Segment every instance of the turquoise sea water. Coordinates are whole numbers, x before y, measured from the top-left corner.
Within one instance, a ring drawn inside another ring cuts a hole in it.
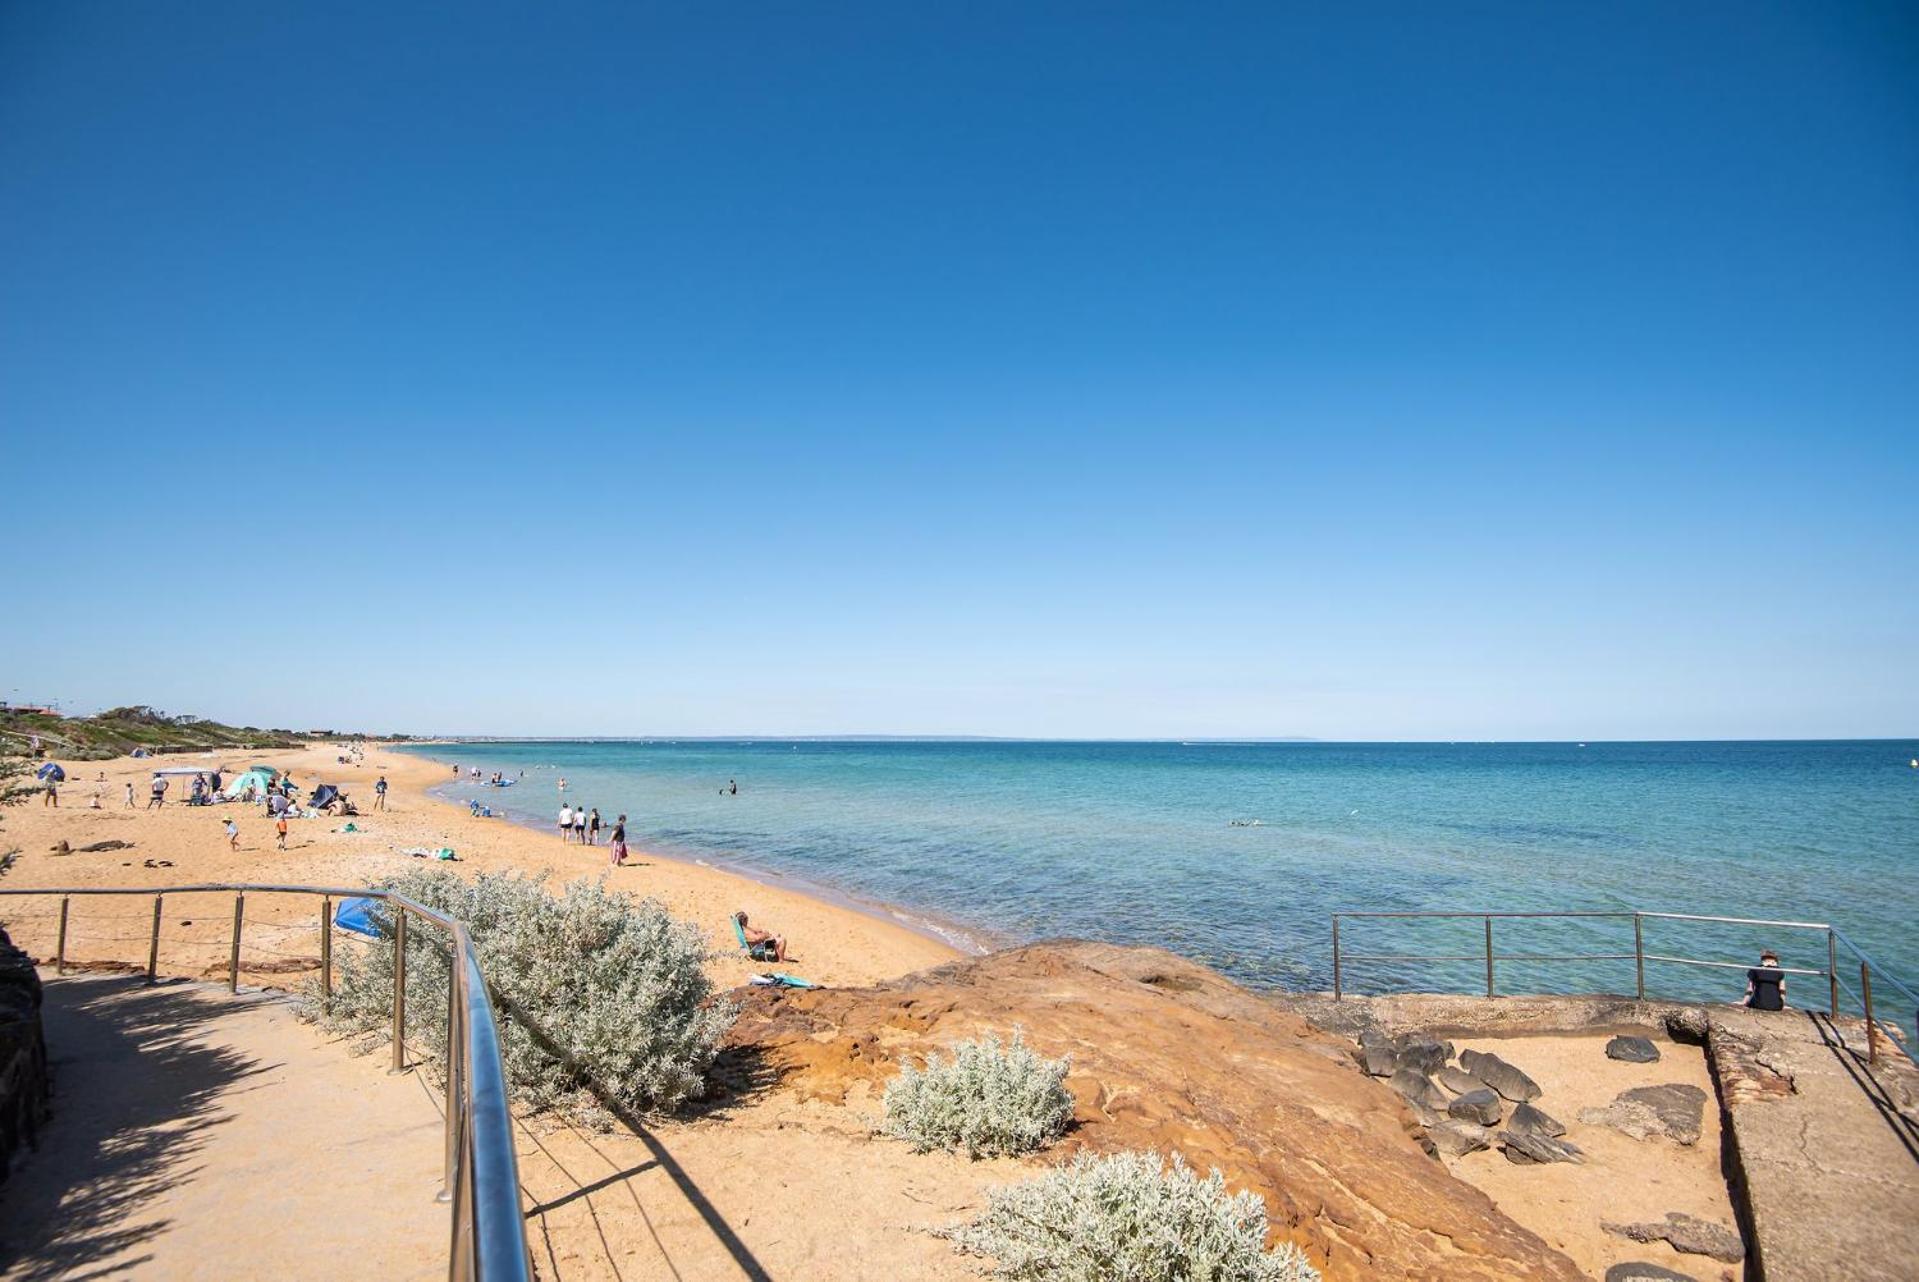
[[[480,799],[550,831],[564,774],[568,800],[628,815],[631,845],[828,890],[995,944],[1066,935],[1166,946],[1253,985],[1320,988],[1330,985],[1329,914],[1336,909],[1641,909],[1838,923],[1889,970],[1919,987],[1914,880],[1919,858],[1919,742],[1484,744],[1258,744],[778,741],[556,742],[441,744],[417,750],[437,759],[525,776],[508,790],[449,782],[444,796]],[[1786,965],[1824,966],[1824,936],[1649,923],[1647,951],[1746,962],[1762,943],[1782,949]],[[1632,951],[1631,922],[1498,922],[1496,952],[1534,955]],[[1479,952],[1484,928],[1473,923],[1348,924],[1341,935],[1348,953]],[[1498,983],[1511,991],[1631,990],[1631,962],[1565,964],[1500,962]],[[1483,962],[1349,965],[1346,982],[1357,989],[1483,985]],[[1704,997],[1743,987],[1742,975],[1653,966],[1651,988]]]

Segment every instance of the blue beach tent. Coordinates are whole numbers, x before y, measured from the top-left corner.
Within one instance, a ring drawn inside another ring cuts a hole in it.
[[[365,897],[353,897],[342,901],[334,919],[334,924],[339,928],[377,939],[384,938],[383,918],[375,915],[382,911],[379,907],[379,901]]]

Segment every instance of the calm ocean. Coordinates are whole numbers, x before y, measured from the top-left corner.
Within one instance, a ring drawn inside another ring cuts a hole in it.
[[[476,743],[419,748],[433,758],[526,776],[509,790],[448,783],[442,795],[480,798],[518,819],[552,827],[563,774],[569,800],[628,815],[631,844],[886,906],[924,925],[961,927],[988,943],[1071,935],[1168,947],[1254,985],[1318,988],[1330,985],[1329,913],[1335,909],[1621,909],[1834,921],[1898,976],[1919,987],[1914,878],[1919,865],[1919,741],[1485,744],[701,741]],[[1744,962],[1763,943],[1783,949],[1786,965],[1824,966],[1824,936],[1649,923],[1647,951]],[[1631,922],[1549,924],[1500,922],[1496,952],[1538,954],[1631,952]],[[1478,952],[1484,929],[1478,922],[1399,926],[1355,922],[1341,933],[1348,952]],[[1631,962],[1562,964],[1500,962],[1502,990],[1632,989]],[[1346,980],[1355,989],[1483,984],[1481,962],[1352,965]],[[1744,986],[1739,974],[1651,967],[1649,987],[1707,997]],[[1816,980],[1796,994],[1812,1005]]]

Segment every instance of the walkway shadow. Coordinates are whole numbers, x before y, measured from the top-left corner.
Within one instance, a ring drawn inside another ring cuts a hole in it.
[[[166,1230],[170,1220],[147,1216],[148,1205],[167,1189],[194,1174],[211,1128],[226,1120],[216,1115],[218,1098],[237,1083],[272,1067],[229,1049],[196,1041],[220,1015],[233,1013],[237,999],[180,982],[148,988],[140,978],[54,978],[46,981],[44,1016],[54,1092],[53,1110],[37,1145],[0,1192],[0,1274],[24,1282],[134,1276],[154,1257],[141,1249]]]

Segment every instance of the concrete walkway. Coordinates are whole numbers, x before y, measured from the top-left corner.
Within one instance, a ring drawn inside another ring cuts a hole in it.
[[[388,1077],[380,1056],[356,1056],[296,1020],[284,1000],[183,981],[151,987],[126,977],[52,977],[46,973],[45,1029],[54,1081],[53,1114],[39,1141],[0,1189],[0,1279],[109,1278],[439,1278],[445,1275],[449,1229],[447,1208],[435,1202],[443,1156],[440,1114],[417,1075]]]
[[[1877,1069],[1869,1072],[1863,1057],[1864,1031],[1858,1020],[1842,1020],[1837,1028],[1825,1016],[1799,1012],[1767,1013],[1715,1008],[1709,1044],[1747,1195],[1751,1260],[1766,1282],[1902,1282],[1919,1276],[1919,1121],[1912,1109],[1919,1096],[1919,1074],[1896,1048],[1887,1048]],[[1840,1044],[1840,1030],[1860,1053]]]

